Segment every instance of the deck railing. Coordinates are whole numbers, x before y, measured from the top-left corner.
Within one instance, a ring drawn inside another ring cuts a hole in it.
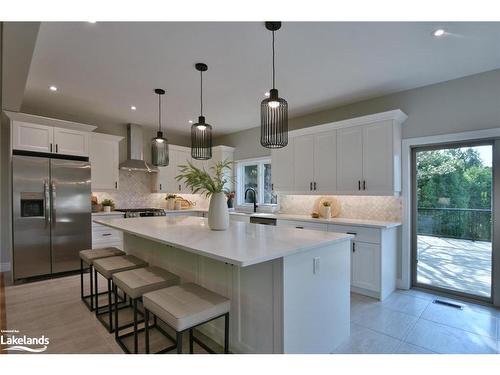
[[[444,208],[418,208],[417,230],[417,234],[453,238],[482,241],[491,241],[491,229],[492,225],[491,218],[491,209],[485,209]]]

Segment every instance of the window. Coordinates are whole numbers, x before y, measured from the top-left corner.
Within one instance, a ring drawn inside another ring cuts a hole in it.
[[[251,192],[248,192],[246,200],[245,197],[245,191],[249,188],[254,189],[257,193],[257,203],[260,205],[272,205],[277,204],[277,198],[272,189],[272,169],[270,159],[266,158],[265,159],[259,158],[237,162],[237,167],[236,171],[237,177],[237,201],[238,205],[253,205],[253,197]]]

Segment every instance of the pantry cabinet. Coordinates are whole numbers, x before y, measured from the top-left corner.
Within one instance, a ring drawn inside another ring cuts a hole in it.
[[[12,149],[18,150],[38,152],[56,154],[78,156],[89,156],[89,132],[72,129],[55,127],[41,124],[19,121],[12,121]]]
[[[394,195],[401,191],[400,173],[401,165],[401,124],[408,118],[401,110],[386,112],[297,130],[290,132],[290,142],[285,148],[272,151],[273,185],[275,191],[298,194],[314,194],[318,193],[352,195]]]
[[[89,160],[91,164],[91,183],[92,191],[97,191],[118,190],[119,186],[119,142],[124,138],[122,137],[98,133],[92,133],[90,139],[90,147]]]

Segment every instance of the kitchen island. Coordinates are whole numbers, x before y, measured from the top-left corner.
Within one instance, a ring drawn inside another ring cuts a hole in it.
[[[338,233],[301,230],[231,221],[227,231],[210,231],[205,218],[186,216],[172,217],[148,217],[129,219],[100,219],[95,222],[124,232],[124,250],[147,261],[152,265],[159,266],[179,275],[183,282],[192,281],[231,299],[230,322],[230,351],[242,353],[331,353],[350,333],[350,261],[351,235]],[[222,322],[216,321],[205,326],[200,330],[216,341],[222,342]]]

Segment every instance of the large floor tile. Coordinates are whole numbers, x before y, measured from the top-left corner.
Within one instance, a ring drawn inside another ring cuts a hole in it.
[[[396,311],[384,308],[379,305],[373,305],[355,313],[350,319],[354,323],[398,339],[403,339],[418,319],[419,318]]]
[[[401,312],[418,317],[420,316],[429,304],[431,301],[424,299],[408,294],[393,293],[385,300],[381,304],[382,307]]]
[[[423,313],[421,318],[431,321],[485,336],[488,336],[494,339],[497,339],[497,318],[489,315],[476,312],[466,307],[462,309],[457,309],[452,307],[431,303]]]
[[[399,294],[412,296],[420,298],[429,301],[433,301],[436,297],[437,296],[429,292],[422,291],[418,289],[412,289],[406,290],[398,289],[395,293]]]
[[[436,354],[436,353],[430,350],[411,344],[404,342],[402,342],[398,348],[395,353],[398,354]]]
[[[496,341],[489,337],[479,335],[448,326],[443,325],[422,319],[420,319],[414,327],[410,331],[408,335],[404,341],[411,344],[439,353],[452,354],[489,354],[496,353]]]
[[[345,342],[340,345],[334,353],[339,354],[390,354],[395,352],[401,342],[394,338],[354,324],[351,324],[351,335]]]

